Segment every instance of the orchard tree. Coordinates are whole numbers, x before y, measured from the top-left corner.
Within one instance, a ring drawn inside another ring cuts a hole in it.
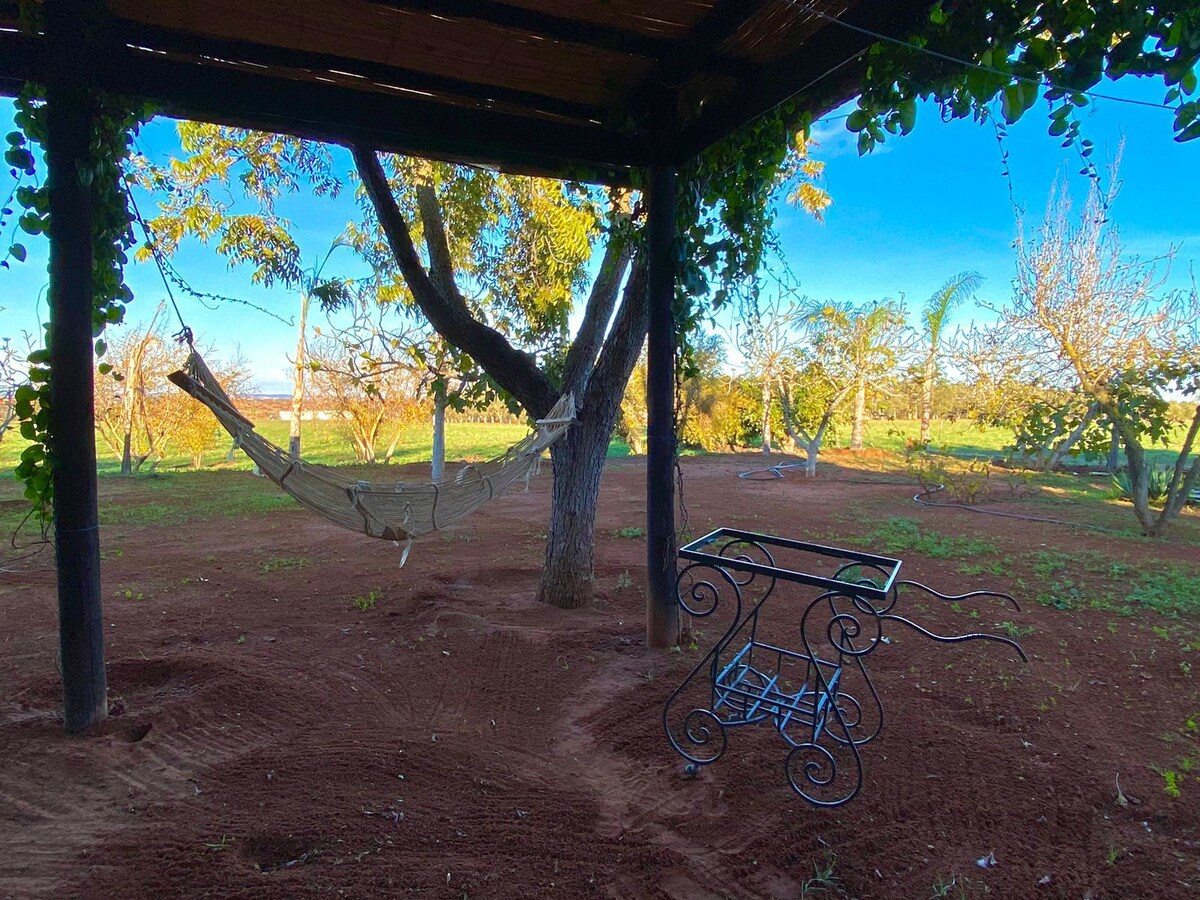
[[[338,416],[339,426],[350,438],[359,462],[376,462],[379,440],[388,428],[392,432],[383,460],[390,463],[404,430],[417,422],[427,409],[420,398],[428,393],[432,376],[423,362],[429,355],[430,332],[415,325],[395,304],[378,302],[372,289],[361,289],[348,305],[342,302],[329,311],[328,326],[315,329],[317,339],[311,343],[308,365],[316,396]],[[435,465],[438,436],[434,433]]]
[[[963,272],[952,277],[927,299],[922,314],[924,353],[921,387],[920,442],[922,446],[928,446],[930,439],[930,426],[933,414],[933,396],[935,384],[940,373],[939,366],[942,349],[942,337],[952,308],[972,298],[982,280],[982,276],[975,272]]]
[[[810,359],[803,365],[790,371],[780,378],[777,386],[784,427],[798,449],[804,451],[806,463],[806,476],[813,477],[817,474],[817,460],[828,431],[853,385],[852,379],[839,376],[817,359]]]
[[[856,385],[856,371],[852,354],[852,316],[847,315],[844,308],[830,304],[823,306],[795,301],[785,304],[778,298],[757,308],[742,332],[739,341],[747,367],[747,377],[760,386],[765,445],[770,439],[770,426],[774,417],[773,402],[778,399],[783,427],[797,450],[805,454],[807,475],[815,475],[818,455],[837,412]]]
[[[1164,508],[1156,513],[1149,505],[1150,466],[1145,445],[1166,442],[1172,430],[1167,395],[1172,392],[1195,399],[1200,388],[1200,341],[1196,324],[1200,309],[1196,291],[1166,291],[1158,268],[1169,256],[1147,261],[1124,255],[1109,213],[1117,192],[1115,164],[1107,192],[1093,182],[1082,210],[1075,216],[1065,187],[1053,194],[1042,225],[1031,238],[1019,231],[1013,300],[1001,312],[1009,348],[1031,361],[1046,383],[1067,388],[1085,398],[1089,406],[1080,423],[1099,415],[1116,430],[1125,451],[1135,513],[1145,534],[1155,536],[1165,534],[1200,477],[1200,455],[1192,458],[1200,415],[1199,404],[1175,461]]]
[[[162,458],[165,439],[160,424],[151,413],[147,397],[147,385],[165,377],[170,354],[166,349],[159,321],[164,308],[160,303],[148,324],[142,327],[135,326],[115,340],[110,361],[98,365],[96,384],[96,408],[100,433],[121,461],[120,474],[127,477],[136,473],[149,458]]]
[[[644,342],[648,318],[645,261],[630,196],[578,194],[557,183],[381,156],[367,147],[354,147],[357,170],[392,259],[416,305],[440,335],[474,361],[487,378],[535,418],[544,416],[561,394],[575,394],[578,423],[550,449],[554,473],[551,520],[539,598],[561,608],[587,605],[593,598],[595,512],[604,460],[625,388]],[[791,165],[803,142],[777,115],[758,121],[735,142],[711,150],[682,173],[678,214],[682,227],[675,318],[682,333],[692,334],[702,318],[700,300],[722,307],[750,289],[768,246],[773,200],[808,175]],[[606,239],[596,277],[588,293],[581,324],[572,340],[565,328],[574,290],[582,290],[585,265],[601,235]],[[472,234],[490,229],[500,240],[472,242]],[[474,283],[484,289],[482,302],[463,288]],[[456,200],[477,195],[485,202],[461,207]],[[685,348],[680,368],[689,371],[690,348]],[[534,276],[549,264],[552,277]],[[481,222],[479,210],[496,212]]]
[[[772,450],[772,417],[773,400],[781,385],[798,367],[800,356],[798,342],[800,327],[806,317],[806,310],[796,301],[784,303],[781,296],[773,300],[749,305],[745,321],[735,330],[735,339],[746,363],[747,377],[758,383],[761,403],[761,426],[762,452],[768,455]]]
[[[909,336],[903,304],[888,299],[859,306],[847,303],[827,303],[808,315],[821,325],[812,335],[816,357],[836,359],[852,381],[853,405],[850,449],[863,450],[864,423],[868,390],[879,388],[894,369],[898,360],[908,348]]]

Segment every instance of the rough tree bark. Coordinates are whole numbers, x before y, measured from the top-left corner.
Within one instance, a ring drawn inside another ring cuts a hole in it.
[[[933,405],[933,385],[936,374],[936,362],[934,352],[930,352],[925,360],[924,373],[922,381],[922,398],[919,439],[922,446],[928,446],[931,438],[931,425]]]
[[[430,265],[426,271],[376,154],[369,148],[353,147],[357,169],[400,270],[419,308],[439,335],[470,356],[535,418],[544,417],[561,394],[575,394],[578,423],[552,448],[553,502],[544,569],[538,596],[543,601],[562,608],[587,606],[593,599],[595,513],[606,448],[618,415],[622,393],[639,355],[647,330],[646,271],[640,260],[631,267],[631,250],[614,239],[608,244],[578,332],[566,356],[561,382],[557,385],[537,367],[532,356],[512,346],[501,333],[474,318],[453,277],[452,261],[439,206],[432,188],[418,185],[418,207]],[[630,275],[622,293],[621,285],[628,270]]]
[[[769,377],[764,377],[761,388],[761,401],[763,409],[762,420],[762,452],[770,455],[772,448],[771,419],[770,415],[772,394],[771,389],[771,383]]]
[[[857,380],[854,399],[850,449],[855,450],[863,450],[863,442],[866,396],[866,377],[859,376]]]
[[[434,482],[440,482],[444,475],[445,463],[445,415],[447,403],[446,389],[444,380],[439,378],[435,381],[434,386],[433,398],[434,402],[431,462],[431,477]]]

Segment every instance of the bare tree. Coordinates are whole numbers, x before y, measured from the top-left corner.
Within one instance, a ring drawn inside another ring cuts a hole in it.
[[[403,428],[417,420],[424,411],[418,400],[426,386],[427,374],[420,361],[423,353],[415,348],[428,336],[414,329],[401,326],[388,327],[384,319],[395,312],[367,295],[363,295],[352,304],[350,321],[337,326],[331,321],[327,332],[317,329],[318,338],[308,344],[308,357],[314,395],[330,407],[351,440],[357,459],[363,462],[377,462],[379,443],[386,427],[393,427],[392,438],[385,453],[385,461],[393,455]]]
[[[1020,229],[1017,241],[1017,271],[1012,302],[1000,312],[1012,347],[1030,359],[1048,383],[1078,391],[1116,430],[1125,449],[1135,513],[1146,535],[1165,534],[1200,477],[1200,456],[1190,459],[1200,421],[1199,405],[1175,463],[1164,509],[1154,513],[1149,504],[1150,469],[1144,444],[1166,439],[1170,429],[1165,394],[1173,389],[1193,398],[1200,389],[1200,348],[1195,323],[1200,310],[1195,291],[1163,292],[1166,276],[1159,273],[1174,251],[1148,261],[1122,255],[1119,233],[1108,218],[1118,190],[1115,164],[1107,192],[1094,183],[1077,219],[1064,185],[1053,193],[1042,225],[1031,238]]]
[[[24,335],[25,353],[19,351],[16,344],[8,337],[0,338],[0,443],[16,419],[17,394],[19,390],[29,384],[28,376],[24,364],[24,359],[35,349],[32,337],[27,331]]]

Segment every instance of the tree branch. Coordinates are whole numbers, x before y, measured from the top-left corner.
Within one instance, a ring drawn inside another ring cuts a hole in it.
[[[430,261],[430,279],[444,297],[462,299],[454,278],[453,265],[441,209],[433,185],[427,181],[417,186],[418,211],[421,217],[426,246]]]
[[[513,347],[502,334],[475,319],[457,291],[448,296],[437,287],[421,263],[407,226],[396,202],[375,151],[355,144],[352,149],[359,175],[402,274],[416,302],[434,329],[450,343],[469,355],[499,384],[510,393],[535,417],[543,417],[549,412],[559,394],[545,374],[538,369],[531,356]]]
[[[632,254],[627,241],[612,237],[607,244],[598,274],[593,284],[580,328],[566,356],[563,375],[563,393],[572,391],[581,396],[592,374],[605,331],[612,317],[620,291],[620,286]]]
[[[634,264],[623,294],[623,299],[587,386],[582,409],[583,415],[613,421],[632,371],[640,354],[648,329],[648,274],[645,259],[637,259]]]

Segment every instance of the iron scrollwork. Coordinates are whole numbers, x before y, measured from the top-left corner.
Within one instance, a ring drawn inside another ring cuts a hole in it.
[[[696,619],[709,619],[722,609],[730,618],[724,632],[666,701],[662,720],[671,746],[686,760],[691,774],[721,758],[728,747],[730,729],[769,722],[789,748],[783,766],[791,789],[816,807],[833,807],[851,801],[865,784],[861,747],[880,736],[884,722],[884,707],[865,662],[885,642],[885,623],[898,622],[931,639],[944,643],[984,640],[1002,643],[1026,658],[1017,642],[992,634],[939,635],[896,612],[903,588],[919,589],[945,601],[992,596],[1017,605],[1009,595],[980,591],[957,595],[942,594],[919,583],[899,580],[900,560],[731,529],[720,529],[682,548],[679,556],[689,562],[676,579],[676,595],[681,608]],[[798,552],[841,561],[830,576],[777,564],[777,554]],[[780,583],[820,588],[795,615],[772,609],[789,601],[773,598]]]

